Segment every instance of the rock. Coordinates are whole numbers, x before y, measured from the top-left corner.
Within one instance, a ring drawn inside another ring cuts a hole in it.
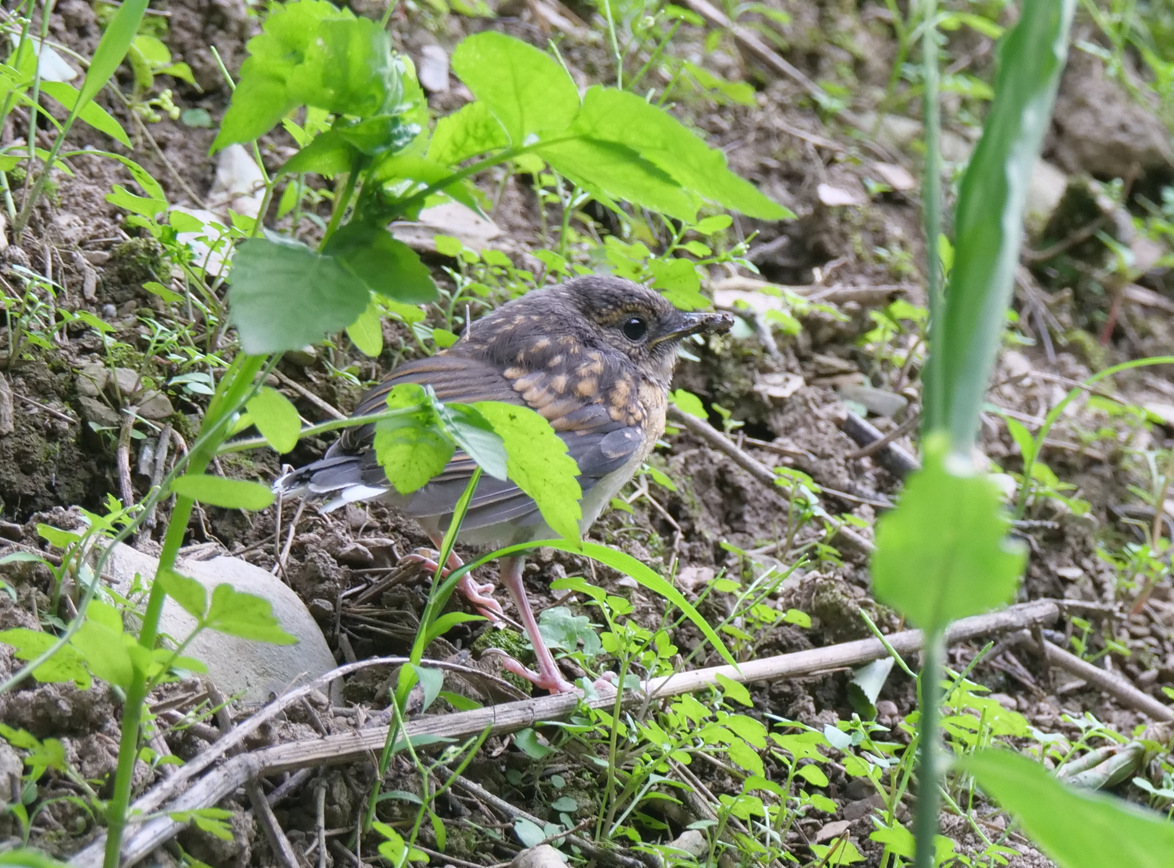
[[[286,646],[251,641],[208,630],[201,632],[187,647],[184,653],[205,663],[211,679],[226,696],[241,694],[246,701],[263,702],[292,688],[311,681],[336,667],[336,662],[319,628],[300,598],[280,580],[263,569],[229,556],[219,556],[207,561],[181,560],[177,563],[178,572],[200,582],[206,588],[209,598],[217,585],[228,584],[238,591],[263,597],[271,603],[274,615],[283,629],[298,639],[297,644]],[[106,572],[113,577],[115,590],[126,594],[137,572],[149,583],[158,567],[158,560],[123,544],[116,544],[106,566]],[[187,637],[196,620],[169,597],[164,605],[159,631],[174,638]],[[331,697],[337,701],[341,696],[338,684],[331,684]]]
[[[350,566],[361,567],[367,567],[373,565],[375,561],[374,556],[370,550],[360,543],[352,542],[343,547],[338,553],[336,557],[339,562]]]
[[[705,837],[699,830],[691,829],[684,832],[668,844],[668,846],[688,853],[697,859],[708,852],[709,846]]]
[[[6,742],[0,742],[0,805],[6,805],[21,804],[22,779],[24,763],[17,751]]]
[[[716,572],[713,568],[698,566],[684,566],[678,572],[676,583],[683,591],[689,594],[696,594],[707,584],[715,578]]]
[[[872,164],[872,169],[880,178],[886,184],[896,192],[906,192],[917,188],[917,181],[905,167],[896,164],[876,162]]]
[[[510,864],[510,868],[562,868],[567,865],[566,857],[549,844],[543,844],[536,847],[528,848],[518,853]]]
[[[100,397],[104,390],[110,374],[103,364],[90,364],[82,367],[78,372],[76,386],[79,396],[94,398]]]
[[[167,395],[157,390],[151,390],[143,394],[138,407],[138,414],[145,419],[156,421],[166,419],[173,415],[174,411],[173,405]]]
[[[817,196],[821,204],[830,207],[853,206],[860,206],[867,203],[867,198],[862,190],[839,187],[821,183],[817,187]]]
[[[208,207],[227,223],[230,211],[253,218],[257,217],[264,197],[265,179],[252,155],[241,144],[233,144],[224,149],[218,157],[214,183],[207,197]]]
[[[1033,236],[1038,234],[1047,224],[1063,196],[1068,184],[1068,177],[1064,172],[1053,164],[1041,158],[1037,160],[1033,171],[1027,196],[1025,218],[1028,231]]]
[[[418,79],[421,86],[430,93],[444,93],[450,91],[449,72],[449,57],[447,52],[441,47],[437,45],[427,45],[422,48],[420,64],[417,68]]]
[[[137,371],[122,367],[118,367],[113,370],[112,375],[107,381],[107,388],[111,397],[117,400],[120,396],[123,400],[129,400],[141,390],[142,386],[141,378]]]
[[[395,223],[391,228],[392,235],[415,250],[428,253],[436,253],[435,235],[455,236],[467,247],[479,252],[490,246],[490,242],[505,234],[496,224],[476,214],[464,206],[457,203],[450,202],[422,210],[419,221]]]
[[[120,428],[121,420],[117,412],[101,400],[82,395],[79,399],[82,415],[89,421],[101,427]]]
[[[1156,112],[1138,102],[1124,86],[1106,76],[1103,60],[1086,53],[1073,52],[1063,76],[1054,111],[1053,124],[1056,132],[1054,154],[1056,161],[1070,172],[1085,171],[1099,177],[1128,177],[1137,166],[1142,172],[1168,169],[1174,165],[1174,152],[1169,131]]]
[[[880,810],[884,808],[883,800],[879,794],[874,794],[860,800],[849,802],[842,807],[840,812],[842,817],[849,822],[854,822],[866,816],[874,810]]]
[[[885,390],[866,385],[858,385],[851,384],[843,386],[840,390],[841,398],[861,405],[876,416],[889,417],[893,416],[905,409],[908,405],[908,399],[901,395]]]
[[[805,385],[804,377],[788,372],[770,372],[761,374],[757,377],[753,390],[774,403],[781,403],[793,395]]]
[[[845,834],[852,825],[852,821],[846,820],[828,822],[817,831],[814,838],[814,843],[818,844],[827,842],[840,837]]]

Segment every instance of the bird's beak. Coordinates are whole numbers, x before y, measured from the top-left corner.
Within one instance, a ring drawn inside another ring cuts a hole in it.
[[[655,344],[668,340],[679,340],[690,335],[705,333],[726,333],[732,328],[734,320],[731,314],[723,312],[683,312],[672,330],[655,338],[651,343]]]

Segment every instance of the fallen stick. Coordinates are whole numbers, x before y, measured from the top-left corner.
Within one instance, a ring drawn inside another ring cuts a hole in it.
[[[1044,640],[1042,644],[1047,662],[1083,680],[1090,685],[1110,695],[1124,706],[1131,708],[1161,722],[1174,722],[1174,712],[1168,706],[1146,693],[1124,678],[1100,668],[1086,661],[1050,642]]]
[[[179,833],[188,824],[171,819],[170,813],[211,807],[243,785],[264,775],[316,766],[341,764],[366,759],[381,752],[390,728],[380,727],[284,744],[230,757],[178,796],[165,803],[152,791],[137,800],[131,811],[153,815],[125,837],[121,865],[132,866]],[[626,693],[621,700],[626,707],[719,685],[718,675],[741,683],[797,678],[829,673],[884,658],[889,653],[878,639],[867,639],[745,662],[737,668],[725,665],[669,675],[646,682],[643,690]],[[408,739],[426,735],[460,739],[488,731],[495,736],[568,716],[584,701],[581,695],[571,692],[447,715],[427,716],[408,722],[404,733]],[[1049,623],[1059,617],[1062,608],[1056,601],[1042,600],[956,621],[947,632],[948,643]],[[102,834],[68,863],[81,868],[98,868],[102,863],[106,836]],[[908,654],[921,650],[922,632],[910,630],[888,636],[886,640],[897,653]],[[615,696],[603,696],[586,703],[593,708],[614,708]],[[162,786],[170,786],[178,774]]]

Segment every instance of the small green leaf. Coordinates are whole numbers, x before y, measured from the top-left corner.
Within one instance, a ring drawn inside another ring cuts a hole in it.
[[[394,387],[387,395],[388,409],[405,409],[415,407],[419,410],[411,415],[376,422],[373,446],[378,463],[382,466],[388,479],[399,493],[405,494],[418,490],[443,470],[455,451],[454,445],[442,431],[433,404],[422,386],[405,382]]]
[[[430,142],[427,159],[443,166],[454,166],[468,158],[488,151],[505,148],[509,143],[503,127],[492,114],[484,102],[472,102],[438,121]]]
[[[109,23],[92,57],[78,100],[83,106],[94,98],[97,94],[111,79],[127,54],[150,0],[124,0]]]
[[[255,641],[263,641],[278,645],[296,644],[297,639],[283,630],[272,612],[272,607],[269,601],[254,595],[236,591],[230,584],[220,584],[213,591],[211,603],[204,621],[208,628],[234,636]]]
[[[159,582],[164,591],[175,600],[186,611],[198,619],[203,617],[207,606],[207,595],[203,584],[196,580],[165,568],[161,568],[157,573],[155,581]]]
[[[422,304],[434,301],[439,295],[428,269],[408,246],[392,237],[384,227],[359,222],[346,225],[332,236],[323,253],[333,257],[356,278],[363,282],[369,289],[404,303]]]
[[[530,408],[497,402],[479,402],[473,405],[502,439],[508,457],[507,470],[509,478],[534,500],[547,524],[557,533],[572,542],[580,539],[579,522],[582,516],[579,502],[583,494],[577,479],[579,467],[567,453],[567,446],[556,434],[548,421]]]
[[[1163,816],[1130,804],[1119,798],[1067,788],[1051,777],[1037,762],[1007,750],[987,749],[957,761],[961,770],[973,775],[981,788],[1019,821],[1031,837],[1052,859],[1065,868],[1103,868],[1107,866],[1129,866],[1133,868],[1166,868],[1174,851],[1174,828]]]
[[[272,504],[274,496],[270,488],[260,483],[244,480],[238,480],[201,474],[181,476],[172,482],[171,490],[178,495],[192,498],[208,505],[226,508],[253,510],[261,510]]]
[[[49,659],[33,670],[32,675],[38,681],[45,683],[73,682],[79,689],[89,689],[92,683],[91,676],[84,665],[80,653],[68,644],[58,649]],[[17,659],[27,661],[33,660],[48,650],[57,641],[54,636],[40,631],[23,628],[13,628],[0,632],[0,642],[12,646]]]
[[[121,631],[116,632],[107,625],[94,620],[87,620],[71,638],[71,644],[81,655],[86,665],[94,676],[125,690],[131,686],[135,676],[133,663],[123,640]]]
[[[275,389],[265,386],[247,402],[246,406],[253,423],[275,451],[282,454],[287,453],[295,447],[299,438],[301,425],[299,415],[293,404],[283,395]]]
[[[377,358],[382,351],[383,346],[382,323],[377,302],[373,296],[365,311],[346,330],[348,336],[355,345],[362,353],[370,358]]]
[[[1025,564],[1026,548],[1008,538],[1010,523],[1003,510],[1000,489],[987,478],[976,473],[947,451],[944,438],[938,435],[926,441],[923,468],[909,478],[897,509],[881,517],[876,534],[877,549],[872,562],[873,582],[878,598],[899,610],[920,628],[932,632],[943,628],[952,620],[987,611],[1012,600]]]
[[[678,389],[669,394],[670,401],[683,412],[703,420],[708,420],[708,415],[702,402],[695,394],[683,389]]]
[[[546,53],[519,40],[498,32],[484,32],[464,39],[453,53],[451,64],[454,72],[495,117],[508,134],[514,146],[525,144],[528,136],[541,132],[558,133],[570,125],[579,107],[579,92],[573,81],[560,64]]]
[[[519,817],[514,821],[514,831],[520,843],[525,847],[530,848],[536,846],[547,838],[547,834],[545,830],[533,822],[527,819]]]
[[[346,328],[364,312],[370,302],[370,289],[365,283],[355,280],[354,273],[335,257],[320,254],[297,242],[266,232],[266,237],[247,240],[237,250],[233,260],[232,285],[228,292],[231,320],[240,333],[241,344],[246,353],[261,355],[299,348],[321,341],[326,335]]]
[[[444,674],[442,670],[423,666],[411,663],[423,692],[423,702],[420,712],[426,711],[433,703],[441,691],[444,681]]]
[[[752,707],[753,703],[748,690],[744,685],[729,678],[721,673],[717,673],[715,677],[718,682],[721,686],[726,697],[744,706]]]
[[[78,118],[103,133],[110,136],[127,147],[131,147],[131,142],[125,131],[116,119],[97,103],[89,102],[78,112]],[[67,83],[42,81],[41,90],[63,105],[68,110],[73,110],[81,94]]]

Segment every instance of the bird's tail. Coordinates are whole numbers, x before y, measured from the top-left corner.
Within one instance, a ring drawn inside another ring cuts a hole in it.
[[[328,456],[298,469],[286,466],[282,475],[273,483],[272,491],[281,498],[304,497],[314,499],[321,499],[333,495],[321,508],[323,512],[330,512],[350,502],[378,499],[388,494],[388,485],[375,485],[368,481],[371,475],[361,456],[349,455]]]

